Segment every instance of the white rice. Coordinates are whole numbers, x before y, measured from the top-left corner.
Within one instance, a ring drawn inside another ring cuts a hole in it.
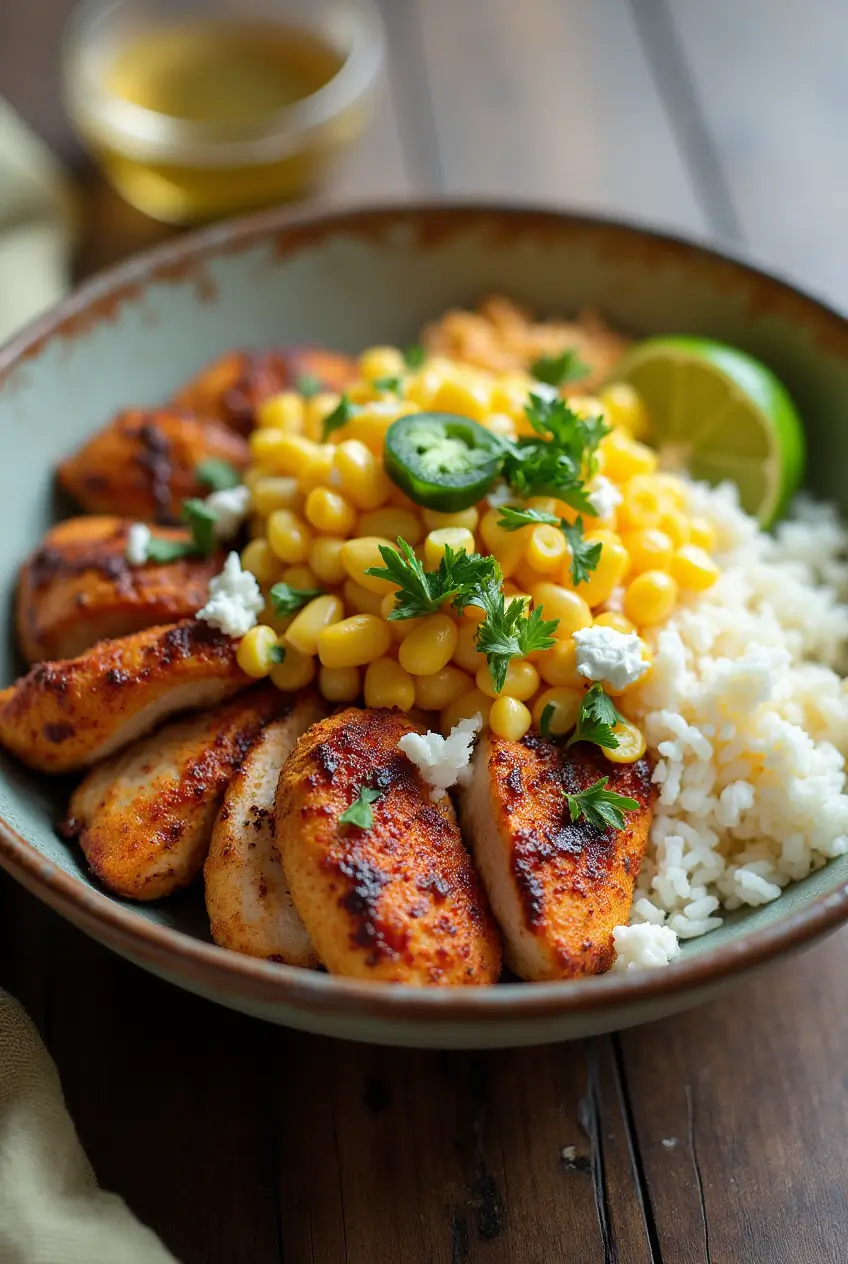
[[[848,750],[848,692],[839,674],[848,644],[848,608],[839,597],[848,590],[848,537],[831,507],[802,500],[772,538],[739,509],[735,487],[691,487],[691,512],[710,519],[718,533],[722,577],[706,594],[681,603],[671,620],[651,636],[654,669],[622,706],[642,727],[656,764],[653,776],[659,792],[648,852],[640,870],[629,928],[616,928],[617,969],[662,964],[671,958],[669,930],[680,940],[698,937],[722,925],[722,912],[775,900],[786,886],[848,851],[848,800],[844,760]]]

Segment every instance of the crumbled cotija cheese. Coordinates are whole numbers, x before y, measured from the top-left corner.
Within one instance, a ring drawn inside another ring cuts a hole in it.
[[[598,476],[592,484],[592,489],[588,495],[588,499],[596,516],[601,519],[606,519],[610,517],[616,508],[622,501],[622,495],[613,483],[603,476]]]
[[[621,689],[638,680],[648,669],[648,663],[642,659],[642,645],[639,637],[634,633],[622,633],[606,626],[595,626],[573,632],[573,637],[576,647],[576,660],[578,672],[591,681],[606,681],[616,689]]]
[[[467,780],[470,774],[470,761],[475,736],[482,726],[482,716],[478,714],[473,717],[462,720],[452,729],[447,737],[432,731],[422,734],[415,732],[404,735],[399,742],[399,747],[418,768],[423,778],[433,787],[430,797],[434,802],[444,797],[447,788]]]
[[[206,498],[204,503],[216,516],[214,531],[218,540],[228,540],[236,534],[247,517],[250,509],[250,492],[247,486],[240,485],[235,487],[214,491]]]
[[[125,555],[127,562],[132,566],[143,566],[147,561],[148,547],[152,537],[149,527],[142,523],[133,523],[129,529]]]
[[[204,607],[197,612],[197,617],[232,637],[243,637],[257,622],[257,617],[264,607],[265,602],[256,579],[251,572],[242,570],[239,555],[233,551],[228,556],[221,573],[209,582],[209,599]]]

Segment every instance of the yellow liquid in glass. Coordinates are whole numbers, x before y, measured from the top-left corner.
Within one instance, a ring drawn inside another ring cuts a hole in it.
[[[339,54],[307,32],[273,25],[200,21],[151,30],[116,52],[104,72],[104,85],[111,94],[179,122],[203,126],[205,136],[218,143],[246,141],[273,132],[272,116],[312,94],[329,82],[342,66]],[[89,142],[107,177],[127,200],[157,219],[185,222],[211,218],[302,195],[312,187],[322,171],[328,152],[360,130],[359,109],[351,109],[281,158],[259,164],[215,166],[191,162],[190,150],[182,158],[153,162],[133,155],[130,143],[122,150],[88,131]]]

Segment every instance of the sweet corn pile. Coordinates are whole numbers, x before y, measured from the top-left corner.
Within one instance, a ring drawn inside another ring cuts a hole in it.
[[[240,642],[237,661],[251,677],[269,677],[281,690],[299,690],[314,681],[329,702],[400,708],[446,733],[462,719],[478,713],[497,736],[518,741],[546,713],[550,733],[560,735],[574,727],[589,681],[577,672],[573,632],[596,625],[638,634],[669,619],[683,590],[703,591],[717,580],[712,526],[685,513],[686,492],[678,478],[658,472],[656,454],[641,441],[649,429],[644,407],[632,387],[617,383],[600,389],[595,397],[569,395],[569,406],[581,416],[602,416],[611,429],[596,451],[597,471],[616,488],[621,502],[604,518],[585,518],[585,541],[602,545],[598,563],[584,582],[573,584],[569,544],[560,528],[542,523],[508,531],[499,522],[501,511],[486,500],[447,515],[417,505],[390,481],[383,466],[385,432],[397,418],[425,410],[468,417],[508,440],[532,433],[524,410],[535,381],[525,372],[496,373],[436,355],[411,368],[398,348],[370,347],[359,359],[359,376],[346,393],[357,412],[322,443],[323,421],[338,409],[340,396],[323,392],[306,397],[289,390],[263,402],[251,440],[252,463],[246,475],[252,502],[251,539],[242,553],[242,566],[255,575],[267,600],[260,622]],[[397,585],[366,572],[383,564],[379,546],[396,547],[398,536],[409,543],[428,571],[437,568],[446,548],[495,556],[503,572],[505,598],[528,597],[527,611],[542,606],[546,620],[558,620],[553,647],[510,662],[503,689],[496,695],[485,657],[476,648],[476,633],[484,612],[470,605],[459,615],[449,605],[426,617],[389,621]],[[642,733],[627,721],[615,726],[619,745],[606,756],[617,763],[637,760],[646,750]],[[276,615],[267,595],[280,580],[302,593],[303,606],[293,614]],[[537,496],[518,503],[575,522],[576,511],[553,497]]]

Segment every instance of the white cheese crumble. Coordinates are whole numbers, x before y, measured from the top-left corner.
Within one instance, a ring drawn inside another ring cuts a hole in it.
[[[214,491],[204,501],[205,506],[215,514],[216,520],[214,527],[215,537],[220,540],[229,540],[237,533],[250,512],[250,492],[248,487],[241,485],[235,487]]]
[[[623,498],[617,487],[608,479],[599,475],[592,484],[592,489],[588,495],[588,500],[596,516],[600,519],[606,519],[610,517]]]
[[[418,768],[423,778],[433,787],[430,796],[433,801],[442,800],[448,787],[467,781],[470,775],[470,761],[475,736],[482,727],[482,716],[478,713],[473,717],[461,720],[450,732],[447,737],[432,731],[422,734],[415,732],[404,735],[398,743],[400,748]]]
[[[595,626],[573,632],[573,637],[576,647],[576,661],[578,672],[591,681],[606,681],[616,689],[620,689],[639,680],[648,669],[649,664],[642,659],[640,638],[634,633],[622,633],[606,626]]]
[[[129,529],[125,555],[126,561],[132,566],[142,566],[148,561],[148,549],[152,536],[149,527],[142,523],[133,523]]]
[[[234,551],[229,553],[221,573],[209,582],[209,600],[197,613],[197,618],[233,637],[243,637],[257,622],[257,617],[264,607],[265,602],[256,579],[251,572],[242,570],[239,555]]]
[[[505,505],[516,499],[508,484],[502,480],[498,480],[487,494],[485,499],[491,508],[501,508]]]

